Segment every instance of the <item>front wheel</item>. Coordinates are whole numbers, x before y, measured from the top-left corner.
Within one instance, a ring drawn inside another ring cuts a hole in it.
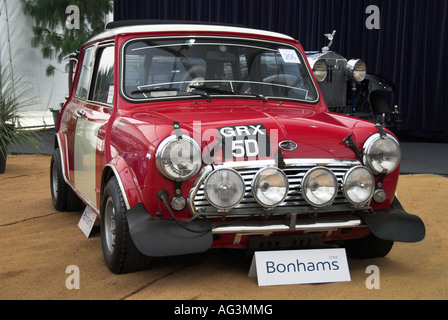
[[[345,241],[345,246],[347,253],[348,257],[361,258],[371,258],[384,257],[389,253],[392,248],[394,241],[381,239],[372,234],[368,236],[360,239],[350,240]]]
[[[101,203],[101,236],[102,248],[105,261],[110,270],[114,273],[119,274],[136,271],[148,268],[150,263],[150,257],[145,256],[138,251],[133,242],[130,234],[126,215],[127,211],[121,191],[116,178],[112,177],[107,184],[105,188]]]

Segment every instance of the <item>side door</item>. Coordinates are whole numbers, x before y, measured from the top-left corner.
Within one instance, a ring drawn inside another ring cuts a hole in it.
[[[61,144],[64,154],[64,159],[66,171],[66,177],[69,183],[76,189],[74,161],[76,130],[77,123],[79,117],[84,111],[85,104],[88,96],[94,64],[95,45],[84,49],[81,53],[77,73],[77,77],[74,86],[73,96],[68,100],[61,115],[62,119],[61,122],[60,133]]]
[[[75,95],[79,99],[72,109],[74,122],[74,131],[73,147],[73,151],[69,156],[70,167],[73,168],[73,186],[81,197],[95,210],[99,212],[99,201],[101,173],[104,163],[104,143],[106,127],[113,110],[114,86],[114,48],[113,44],[97,45],[89,55],[86,53],[81,72],[80,79]],[[86,79],[83,78],[83,72],[86,72]]]

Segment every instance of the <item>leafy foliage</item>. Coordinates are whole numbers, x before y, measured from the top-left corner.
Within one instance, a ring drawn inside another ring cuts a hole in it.
[[[33,26],[33,37],[31,41],[32,47],[36,48],[40,46],[44,58],[53,59],[57,58],[58,63],[62,61],[63,57],[79,49],[89,39],[100,32],[104,31],[104,23],[105,17],[112,9],[112,2],[109,0],[80,0],[76,1],[72,0],[21,0],[23,4],[25,13],[35,19],[35,26]],[[79,10],[79,29],[70,27],[70,21],[67,21],[71,14],[66,12],[68,6],[76,6]],[[72,61],[70,61],[69,74],[69,88],[71,86],[73,67]],[[55,69],[51,64],[47,69],[46,74],[51,76]]]
[[[17,111],[25,107],[30,106],[36,102],[34,98],[30,98],[28,94],[32,91],[30,85],[24,82],[22,78],[14,79],[12,74],[6,74],[6,71],[0,71],[0,152],[5,156],[7,151],[7,147],[9,144],[14,142],[23,144],[30,143],[38,147],[39,147],[39,142],[35,132],[28,130],[24,130],[15,126],[18,119]]]

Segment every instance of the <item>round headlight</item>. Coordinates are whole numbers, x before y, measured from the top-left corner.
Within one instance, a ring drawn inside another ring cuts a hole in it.
[[[310,58],[309,62],[315,77],[318,82],[320,82],[324,81],[327,75],[327,65],[325,61],[326,60],[320,59],[317,60],[311,59]]]
[[[361,82],[365,79],[367,72],[367,70],[365,62],[359,59],[353,59],[347,62],[347,64],[346,75],[349,80],[354,80],[357,82]]]
[[[306,201],[310,204],[317,207],[323,207],[331,204],[336,196],[338,189],[338,184],[336,176],[328,169],[323,167],[316,167],[307,172],[304,177],[302,183],[302,194]]]
[[[273,167],[268,167],[261,170],[256,174],[252,183],[252,192],[254,197],[258,203],[265,207],[269,208],[274,207],[278,205],[284,201],[288,193],[289,188],[287,176],[280,169]]]
[[[199,146],[193,138],[183,135],[181,140],[179,140],[173,135],[165,139],[158,148],[156,154],[156,165],[161,174],[172,180],[179,181],[188,180],[197,174],[201,166],[201,151]]]
[[[205,181],[204,188],[206,199],[215,207],[219,209],[228,210],[238,205],[243,198],[245,193],[245,183],[239,173],[232,169],[223,168],[211,172]]]
[[[386,137],[382,138],[378,132],[365,141],[363,149],[364,150],[363,154],[364,154],[363,158],[364,164],[368,165],[375,173],[379,174],[383,172],[387,174],[393,172],[398,166],[400,162],[401,158],[401,152],[400,147],[398,141],[388,133]]]
[[[344,194],[347,200],[355,207],[361,207],[366,204],[370,202],[374,192],[375,184],[374,179],[372,174],[366,167],[360,166],[356,166],[348,171],[345,175],[343,181],[343,186]]]

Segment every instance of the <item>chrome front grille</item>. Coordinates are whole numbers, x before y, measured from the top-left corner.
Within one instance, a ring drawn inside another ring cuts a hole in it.
[[[188,202],[191,213],[195,216],[246,216],[256,214],[280,214],[295,213],[302,214],[316,212],[326,212],[350,210],[354,210],[344,196],[342,190],[344,174],[355,166],[360,165],[360,161],[352,160],[312,159],[285,159],[285,167],[283,170],[287,177],[289,182],[289,191],[285,201],[278,206],[269,210],[261,206],[253,197],[251,185],[253,179],[256,173],[261,169],[267,166],[274,166],[276,162],[267,160],[240,162],[227,162],[214,168],[227,167],[235,169],[242,177],[246,185],[245,195],[239,205],[229,211],[220,211],[209,203],[204,194],[204,182],[206,177],[212,170],[211,166],[206,167],[200,174],[191,191]],[[301,183],[303,178],[307,172],[317,166],[322,166],[331,170],[337,178],[338,182],[338,192],[336,197],[331,206],[318,209],[312,206],[305,200],[301,194]]]

